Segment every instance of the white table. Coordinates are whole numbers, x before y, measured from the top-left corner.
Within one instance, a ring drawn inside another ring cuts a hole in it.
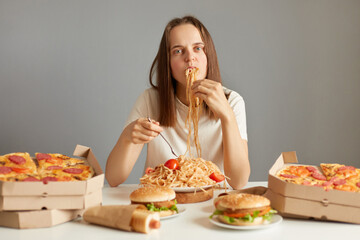
[[[36,229],[24,229],[22,230],[0,227],[0,240],[17,239],[22,239],[27,240],[31,239],[42,240],[56,239],[67,240],[74,239],[78,240],[99,239],[157,239],[182,240],[195,239],[204,240],[215,239],[219,240],[242,239],[254,240],[259,239],[289,240],[322,239],[327,240],[332,239],[341,240],[345,238],[360,239],[360,225],[343,223],[325,222],[310,220],[284,219],[282,223],[278,224],[273,227],[259,230],[235,230],[227,229],[216,226],[209,221],[209,217],[214,210],[213,199],[208,201],[194,204],[179,204],[187,210],[180,216],[161,221],[161,228],[153,231],[149,234],[144,234],[132,232],[127,232],[86,223],[81,219],[48,228]],[[115,188],[111,188],[107,186],[103,189],[103,205],[129,204],[129,194],[139,186],[138,185],[122,185]],[[246,187],[261,186],[267,186],[267,182],[251,182]],[[214,195],[216,196],[222,191],[216,190]]]

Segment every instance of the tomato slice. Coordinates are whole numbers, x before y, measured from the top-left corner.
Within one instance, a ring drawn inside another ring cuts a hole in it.
[[[209,177],[211,179],[217,182],[221,182],[225,180],[225,176],[219,173],[217,173],[213,172]]]
[[[149,167],[145,170],[145,174],[150,174],[148,173],[154,172],[154,169],[150,167]]]
[[[12,168],[13,171],[19,173],[25,173],[29,172],[30,169],[26,168]]]
[[[246,215],[250,213],[249,212],[237,213],[230,213],[224,212],[224,215],[231,217],[238,218],[242,218],[246,216]],[[270,211],[271,209],[270,205],[269,207],[268,207],[260,212],[257,216],[259,217],[264,215]],[[249,214],[252,216],[253,216],[253,213]]]
[[[179,162],[175,159],[171,159],[167,161],[166,161],[164,165],[166,167],[173,170],[176,169],[180,168],[179,167]]]
[[[53,158],[49,159],[44,160],[48,163],[49,163],[57,165],[62,165],[63,161],[62,159],[56,158]]]

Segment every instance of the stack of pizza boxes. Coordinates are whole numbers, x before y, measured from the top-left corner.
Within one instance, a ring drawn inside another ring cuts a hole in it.
[[[91,149],[88,147],[77,145],[73,155],[79,157],[85,158],[95,171],[95,175],[92,178],[85,181],[59,182],[4,182],[0,181],[0,226],[19,228],[33,228],[48,227],[65,222],[70,221],[80,216],[85,209],[91,206],[100,205],[102,202],[102,190],[104,182],[104,175],[102,170]]]
[[[273,165],[269,171],[268,180],[268,188],[265,194],[271,201],[272,207],[278,211],[282,215],[288,217],[302,218],[323,220],[347,222],[360,224],[360,192],[349,192],[337,190],[325,190],[321,187],[309,186],[290,183],[282,180],[275,175],[279,170],[288,165],[293,165],[298,163],[297,157],[295,152],[283,152]]]

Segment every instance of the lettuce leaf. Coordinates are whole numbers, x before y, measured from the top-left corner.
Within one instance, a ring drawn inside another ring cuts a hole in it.
[[[161,207],[159,208],[155,207],[153,203],[149,204],[146,205],[147,209],[150,211],[158,212],[163,211],[172,210],[177,212],[178,214],[178,209],[176,205],[177,203],[176,199],[175,201],[175,204],[173,205],[169,208],[165,207]]]
[[[259,215],[260,211],[256,211],[252,214],[254,215],[248,214],[246,216],[239,218],[230,217],[222,214],[224,214],[224,212],[219,210],[215,210],[211,216],[209,217],[210,219],[214,217],[212,216],[219,215],[223,215],[224,219],[229,223],[233,223],[235,220],[236,219],[252,223],[254,220]],[[270,211],[262,216],[261,217],[265,220],[266,220],[270,221],[273,215],[274,214],[278,212],[275,210],[271,209]]]

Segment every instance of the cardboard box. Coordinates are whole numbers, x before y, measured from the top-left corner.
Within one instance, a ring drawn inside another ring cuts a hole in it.
[[[6,211],[0,212],[0,226],[15,228],[21,229],[36,228],[41,228],[53,226],[59,224],[70,221],[76,218],[81,216],[83,210],[58,210],[54,209],[52,210],[48,210],[26,211]]]
[[[85,181],[65,182],[49,182],[45,184],[42,182],[0,182],[0,210],[30,210],[53,209],[81,209],[98,204],[102,203],[102,188],[104,184],[104,175],[102,170],[91,149],[88,147],[77,145],[73,154],[75,156],[86,158],[86,159],[93,168],[95,172],[95,176]]]
[[[348,192],[337,190],[333,190],[325,191],[323,188],[319,187],[300,185],[286,182],[276,177],[276,172],[289,164],[297,164],[298,162],[295,152],[284,152],[279,157],[269,171],[268,180],[268,190],[265,194],[271,201],[272,207],[285,216],[303,218],[310,218],[322,220],[340,221],[343,222],[356,223],[360,224],[360,193],[352,192]]]

